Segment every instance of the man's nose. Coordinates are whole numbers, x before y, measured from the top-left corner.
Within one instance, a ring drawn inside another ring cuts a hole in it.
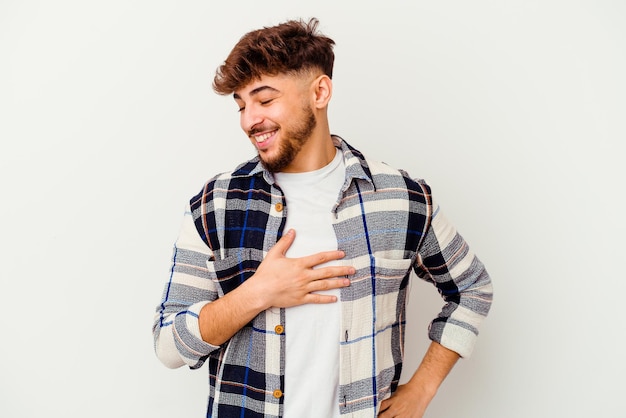
[[[242,129],[248,134],[255,127],[263,122],[263,117],[261,113],[255,106],[247,106],[241,113],[241,119],[240,121]]]

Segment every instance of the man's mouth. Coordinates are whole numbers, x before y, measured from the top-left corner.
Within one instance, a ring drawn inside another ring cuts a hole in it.
[[[274,131],[264,133],[259,135],[253,135],[253,137],[258,144],[262,144],[276,133],[276,130],[272,130]]]

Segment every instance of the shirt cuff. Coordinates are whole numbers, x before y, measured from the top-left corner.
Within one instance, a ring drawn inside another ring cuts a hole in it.
[[[443,346],[455,352],[463,358],[470,358],[477,340],[477,336],[473,331],[456,324],[448,322],[433,322],[429,329],[429,338],[433,341],[437,342]]]
[[[173,326],[174,336],[176,347],[184,362],[191,368],[200,368],[210,353],[220,348],[219,346],[215,346],[204,341],[201,336],[199,325],[199,318],[200,310],[208,303],[204,301],[190,305],[188,309],[177,314],[174,320]]]

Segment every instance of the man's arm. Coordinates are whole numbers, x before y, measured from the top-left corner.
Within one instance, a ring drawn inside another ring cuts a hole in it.
[[[192,368],[200,367],[209,353],[219,348],[203,341],[200,335],[197,318],[203,306],[208,302],[219,298],[216,284],[210,279],[206,263],[214,254],[197,233],[189,205],[186,209],[178,236],[174,246],[169,279],[164,286],[162,299],[156,310],[153,327],[154,346],[157,357],[166,367],[175,368],[186,365]]]
[[[420,278],[435,285],[445,303],[440,313],[431,323],[429,329],[429,338],[465,358],[471,355],[477,339],[479,327],[491,308],[493,290],[490,277],[481,261],[475,255],[467,243],[441,211],[438,205],[432,204],[433,216],[416,260],[415,271]]]
[[[289,230],[269,252],[255,273],[237,288],[212,303],[207,303],[200,312],[199,320],[200,332],[204,341],[217,346],[229,340],[232,336],[261,312],[272,307],[285,308],[310,303],[332,303],[337,301],[336,296],[313,293],[320,291],[344,287],[350,284],[349,279],[336,279],[340,277],[354,274],[354,267],[336,266],[313,269],[318,265],[342,258],[345,254],[341,251],[328,251],[301,258],[287,258],[285,254],[295,239],[295,231]]]
[[[379,418],[421,418],[430,402],[434,397],[438,389],[459,358],[458,354],[435,342],[431,342],[431,344],[418,368],[410,380],[404,385],[400,385],[394,395],[381,403]]]
[[[312,269],[316,265],[343,257],[343,252],[331,251],[296,259],[288,259],[284,255],[295,238],[295,232],[287,232],[269,252],[253,276],[237,288],[219,299],[215,282],[209,277],[206,262],[212,258],[212,252],[197,232],[188,206],[174,250],[170,279],[164,286],[163,298],[157,309],[153,326],[154,345],[157,356],[167,367],[175,368],[187,365],[192,368],[199,368],[208,354],[217,349],[260,312],[270,307],[286,307],[306,303],[332,303],[337,299],[328,295],[310,294],[317,291],[348,286],[349,280],[333,278],[354,274],[354,269],[350,267],[331,267]]]
[[[460,357],[469,357],[475,344],[479,325],[489,312],[492,299],[492,287],[491,280],[484,266],[470,249],[468,245],[444,216],[437,205],[433,204],[431,208],[433,214],[423,242],[420,248],[415,268],[419,277],[435,285],[446,303],[438,317],[432,321],[429,332],[429,336],[432,342],[419,367],[407,384],[399,386],[391,398],[381,402],[380,417],[401,417],[421,418],[441,384]]]

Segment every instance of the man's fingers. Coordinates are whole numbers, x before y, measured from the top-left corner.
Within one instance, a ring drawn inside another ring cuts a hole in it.
[[[318,265],[323,264],[330,261],[338,260],[344,257],[345,253],[340,250],[335,250],[333,251],[329,251],[321,252],[307,256],[302,258],[305,266],[310,267],[314,267]]]
[[[304,299],[305,303],[309,304],[322,304],[333,303],[337,301],[337,297],[333,295],[326,295],[313,293],[309,293]]]
[[[354,275],[356,272],[355,268],[350,266],[330,266],[312,270],[312,280],[318,280],[327,279],[338,278],[346,276]]]
[[[334,279],[314,280],[310,285],[310,292],[305,296],[304,301],[306,303],[318,304],[333,303],[337,301],[337,297],[333,295],[314,293],[320,291],[324,291],[333,289],[346,287],[350,285],[350,280],[343,278],[338,278]]]
[[[282,256],[285,256],[288,250],[294,241],[295,237],[295,230],[289,229],[276,243],[270,250],[268,253],[268,255],[275,252]]]
[[[308,288],[309,292],[323,291],[328,290],[339,288],[346,287],[350,285],[350,280],[345,278],[334,278],[332,279],[328,279],[316,280],[310,283]]]
[[[299,259],[305,267],[314,267],[321,264],[343,258],[346,254],[340,250],[335,250],[333,251],[327,251],[316,253]],[[289,229],[276,243],[269,251],[267,255],[274,254],[279,255],[284,257],[295,240],[295,230]]]

